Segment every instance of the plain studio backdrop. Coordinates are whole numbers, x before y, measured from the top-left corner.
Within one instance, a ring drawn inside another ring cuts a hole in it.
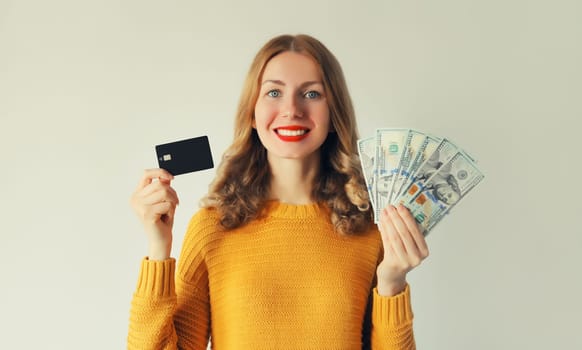
[[[124,349],[126,339],[130,302],[136,283],[140,261],[147,251],[142,227],[127,202],[145,168],[157,167],[153,145],[201,135],[209,136],[216,164],[233,137],[233,118],[244,77],[256,51],[270,38],[281,33],[308,33],[318,38],[333,51],[343,66],[357,113],[360,136],[372,135],[376,127],[409,127],[451,138],[477,158],[486,177],[427,238],[432,256],[410,274],[418,349],[581,349],[582,250],[579,121],[582,116],[582,4],[578,1],[497,0],[493,1],[295,1],[291,2],[243,1],[80,1],[0,0],[0,63],[1,227],[0,348],[19,349]],[[215,169],[176,178],[174,185],[181,199],[175,224],[174,257],[179,251],[186,225],[214,175]]]

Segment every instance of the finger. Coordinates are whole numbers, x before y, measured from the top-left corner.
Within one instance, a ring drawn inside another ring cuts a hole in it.
[[[381,234],[381,237],[385,253],[389,251],[393,251],[392,247],[391,233],[388,231],[394,229],[391,227],[390,220],[387,210],[380,210],[380,219],[378,223],[379,230]]]
[[[161,178],[169,180],[173,180],[174,176],[166,170],[161,168],[154,168],[150,169],[146,169],[146,174],[148,174],[153,177],[157,178]]]
[[[144,200],[149,204],[155,203],[154,199],[156,197],[159,201],[166,200],[171,201],[179,205],[179,200],[176,191],[168,184],[164,184],[160,182],[156,182],[151,184],[147,186],[138,193],[138,196]]]
[[[178,205],[180,204],[179,198],[176,191],[171,187],[169,187],[168,190],[169,192],[167,193],[171,196],[170,197],[175,204]]]
[[[408,208],[401,204],[397,209],[404,222],[411,234],[421,254],[421,258],[426,258],[429,254],[429,250],[426,241],[425,237],[422,232],[418,224],[412,215]]]
[[[394,209],[389,206],[384,209],[386,215],[384,218],[384,226],[386,230],[389,245],[392,249],[400,261],[408,262],[406,250],[399,234],[391,219],[390,210]]]
[[[170,201],[171,202],[175,203],[175,205],[178,205],[179,204],[179,200],[178,196],[176,192],[171,186],[167,185],[166,184],[163,188],[163,189],[165,192],[167,197],[165,199]]]
[[[173,219],[174,220],[176,206],[172,206],[168,212],[168,213],[165,214],[165,222],[168,223],[173,223]],[[162,219],[164,219],[163,217]]]
[[[164,190],[160,190],[153,193],[147,196],[143,197],[141,201],[141,205],[145,206],[149,206],[164,202],[172,203],[173,205],[177,205],[177,200],[171,196],[168,192]]]
[[[138,189],[144,188],[145,187],[150,184],[151,184],[154,179],[164,179],[168,181],[171,181],[174,177],[167,171],[163,169],[159,168],[156,168],[152,169],[146,169],[143,174],[141,179],[138,185]]]
[[[402,219],[398,210],[393,206],[389,206],[388,211],[392,222],[396,230],[402,241],[405,248],[407,254],[410,258],[414,258],[416,259],[420,258],[420,253],[415,241],[412,236],[408,228]]]
[[[384,247],[388,247],[390,244],[389,236],[387,230],[385,223],[386,220],[388,220],[387,216],[387,212],[383,209],[380,213],[380,217],[378,222],[378,226],[383,244]]]
[[[137,194],[141,197],[145,197],[150,195],[155,192],[159,191],[165,186],[167,186],[158,181],[151,183],[140,189],[138,187]]]
[[[166,215],[174,215],[172,210],[174,206],[169,202],[161,202],[156,204],[155,204],[148,207],[144,214],[144,219],[147,221],[151,221],[155,222],[161,219],[161,216]]]

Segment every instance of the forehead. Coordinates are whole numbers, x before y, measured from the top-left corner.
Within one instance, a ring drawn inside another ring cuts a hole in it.
[[[319,65],[313,58],[305,54],[290,51],[286,51],[273,57],[266,65],[262,77],[261,81],[270,80],[278,80],[291,82],[296,81],[300,82],[309,81],[317,81],[321,82],[322,79]]]

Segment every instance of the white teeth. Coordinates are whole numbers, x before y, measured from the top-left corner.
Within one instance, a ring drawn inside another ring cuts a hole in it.
[[[303,135],[308,131],[306,130],[292,130],[282,129],[278,129],[277,131],[280,135],[287,136],[298,136]]]

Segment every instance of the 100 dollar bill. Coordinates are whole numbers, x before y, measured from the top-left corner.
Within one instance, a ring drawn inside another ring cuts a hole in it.
[[[398,198],[394,202],[396,205],[409,203],[425,186],[426,182],[442,165],[447,163],[459,150],[458,147],[448,140],[444,138],[441,142],[427,159],[423,162],[414,175],[414,181],[410,182],[407,187],[403,190]]]
[[[409,129],[376,129],[376,156],[374,178],[375,222],[377,223],[380,216],[380,211],[390,203],[390,196],[392,191],[392,187],[394,183],[394,177],[398,174],[398,169],[407,137],[409,133]]]
[[[403,171],[404,178],[400,187],[394,194],[393,203],[397,203],[398,199],[402,194],[405,189],[409,186],[411,182],[416,180],[415,174],[420,166],[436,149],[442,140],[442,138],[430,135],[426,135],[426,136],[413,158],[407,170]]]
[[[389,198],[391,204],[397,197],[403,184],[410,174],[409,169],[412,163],[413,159],[419,151],[427,137],[424,133],[410,129],[406,139],[406,143],[403,149],[403,154],[401,158],[397,173],[394,180]]]
[[[368,192],[370,202],[372,206],[374,213],[376,212],[375,197],[375,190],[374,177],[376,153],[376,148],[375,137],[370,137],[364,139],[358,140],[358,151],[365,181]]]
[[[485,177],[476,166],[472,158],[462,151],[457,151],[450,160],[439,168],[425,183],[422,189],[409,202],[405,204],[409,209],[425,235],[464,197],[472,189]]]

